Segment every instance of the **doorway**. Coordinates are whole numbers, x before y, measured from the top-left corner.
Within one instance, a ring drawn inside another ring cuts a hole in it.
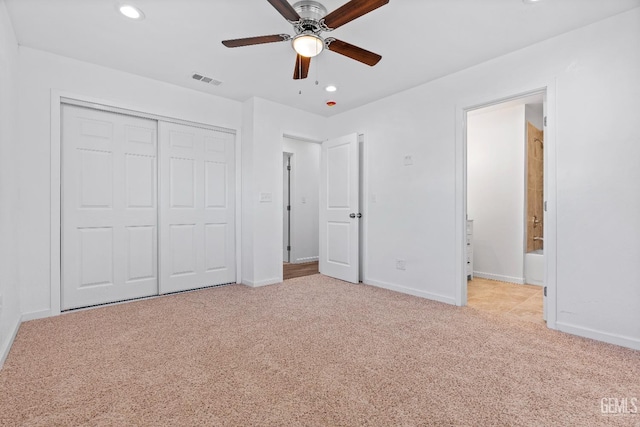
[[[319,190],[321,143],[290,136],[283,136],[283,161],[282,165],[283,177],[283,280],[319,273],[318,263],[319,253]]]
[[[545,90],[468,109],[465,116],[466,164],[465,224],[466,232],[467,302],[469,306],[518,318],[539,322],[544,318],[544,256],[543,245],[545,216],[543,210],[545,181],[543,172],[544,146],[543,139]]]

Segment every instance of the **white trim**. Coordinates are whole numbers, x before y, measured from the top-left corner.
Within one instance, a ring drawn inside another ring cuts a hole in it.
[[[358,139],[360,146],[360,156],[362,160],[362,170],[360,170],[361,184],[360,182],[362,195],[361,193],[362,206],[359,206],[359,210],[362,214],[361,222],[362,220],[361,234],[359,235],[360,245],[360,261],[362,265],[360,267],[361,274],[359,278],[360,282],[366,282],[368,275],[368,268],[367,257],[368,253],[367,249],[368,245],[368,232],[369,220],[368,216],[369,210],[369,188],[368,175],[369,171],[368,160],[368,148],[365,137],[365,133],[358,133]]]
[[[557,330],[567,333],[612,344],[637,350],[640,350],[640,340],[632,337],[616,334],[607,333],[602,331],[583,327],[564,322],[557,321],[555,325]]]
[[[544,285],[545,284],[541,281],[535,280],[526,280],[526,278],[524,284],[527,285],[538,286],[543,287]]]
[[[51,117],[50,121],[51,133],[50,160],[50,256],[50,316],[55,316],[60,314],[61,310],[61,147],[61,100],[62,94],[52,89],[51,96]]]
[[[282,134],[283,138],[295,139],[296,140],[300,141],[313,143],[318,144],[322,144],[323,141],[318,140],[304,137],[284,132]]]
[[[52,311],[50,310],[42,310],[38,311],[26,313],[23,313],[21,317],[21,322],[25,322],[44,318],[51,317],[52,315]]]
[[[298,247],[296,241],[297,233],[295,232],[298,220],[298,209],[293,208],[297,199],[297,173],[298,167],[296,163],[298,158],[295,153],[290,153],[289,158],[289,163],[291,167],[289,178],[289,197],[291,209],[289,217],[289,235],[288,235],[291,248],[289,252],[289,261],[290,263],[297,259]],[[284,200],[284,188],[282,188],[283,195],[280,200]],[[279,223],[284,224],[284,209],[283,212],[283,220]],[[280,235],[284,236],[284,229]],[[301,142],[305,140],[297,140]]]
[[[467,282],[465,253],[466,243],[466,193],[467,181],[466,134],[467,112],[479,108],[489,106],[539,93],[546,93],[547,113],[548,122],[545,131],[545,200],[547,204],[546,218],[544,222],[545,250],[545,284],[547,288],[547,326],[552,329],[556,329],[557,273],[557,261],[556,257],[557,217],[556,207],[557,197],[556,183],[557,179],[556,162],[557,157],[556,148],[556,78],[550,78],[523,88],[517,88],[504,92],[490,99],[486,95],[459,102],[455,108],[455,216],[455,275],[458,284],[455,288],[455,304],[462,306],[467,304]]]
[[[318,256],[313,256],[311,257],[304,257],[296,259],[292,264],[307,263],[316,261],[320,260]]]
[[[98,101],[94,100],[90,101],[81,99],[75,96],[71,97],[67,96],[61,96],[60,103],[71,105],[119,114],[153,120],[160,122],[164,122],[218,131],[235,135],[237,133],[235,130],[208,124],[170,117],[141,111],[137,109],[132,109],[115,106],[105,101]]]
[[[236,193],[235,200],[235,234],[236,256],[236,283],[241,283],[242,279],[242,215],[242,174],[241,163],[242,159],[241,152],[241,143],[242,139],[241,130],[238,129],[235,136],[235,170],[236,174],[235,189]]]
[[[555,78],[546,86],[546,109],[547,125],[544,129],[545,148],[544,153],[545,176],[544,183],[544,192],[547,205],[547,210],[543,228],[544,242],[544,284],[547,288],[546,308],[547,326],[552,329],[556,329],[557,309],[557,184],[557,153],[556,124],[557,110],[556,106],[557,96],[556,80]]]
[[[61,104],[67,104],[80,106],[167,122],[175,123],[216,130],[235,135],[236,162],[236,209],[235,213],[236,231],[236,282],[241,284],[241,219],[241,131],[205,123],[200,123],[143,111],[138,107],[58,90],[52,88],[50,103],[51,114],[50,119],[51,140],[50,153],[50,295],[50,310],[26,314],[27,319],[31,315],[40,316],[35,318],[58,316],[61,312],[61,193]]]
[[[278,284],[283,282],[283,279],[280,277],[276,278],[268,279],[265,280],[257,281],[244,280],[241,284],[251,287],[255,288],[265,286],[271,285]]]
[[[22,320],[18,319],[11,330],[11,332],[2,344],[2,347],[0,347],[0,370],[3,366],[5,361],[9,354],[10,350],[17,335]]]
[[[525,284],[524,278],[514,277],[494,274],[474,271],[473,273],[474,277],[510,283],[519,284]]]
[[[455,136],[454,157],[455,183],[454,212],[455,261],[454,270],[458,285],[454,287],[455,304],[459,306],[467,306],[467,261],[466,257],[467,221],[466,193],[467,171],[466,129],[467,124],[465,107],[455,106]]]
[[[398,285],[388,283],[376,280],[368,280],[362,284],[381,288],[427,299],[452,305],[456,305],[456,301],[454,297],[447,296],[419,290]]]

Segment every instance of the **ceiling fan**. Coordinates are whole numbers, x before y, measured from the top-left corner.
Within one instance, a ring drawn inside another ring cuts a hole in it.
[[[327,10],[321,3],[311,0],[305,0],[299,1],[292,6],[287,0],[267,0],[288,22],[292,24],[296,35],[278,34],[221,41],[223,45],[230,48],[291,40],[293,47],[297,54],[293,78],[297,80],[307,78],[311,59],[325,49],[335,52],[370,66],[376,65],[382,57],[377,54],[332,37],[325,38],[321,37],[321,32],[329,32],[386,4],[390,0],[352,0],[327,15]]]

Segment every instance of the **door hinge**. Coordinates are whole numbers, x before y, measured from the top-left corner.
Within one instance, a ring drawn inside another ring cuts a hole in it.
[[[547,124],[547,116],[544,116],[543,123],[543,124],[546,128]]]
[[[291,251],[291,246],[287,246],[287,251]]]
[[[547,201],[544,201],[544,211],[547,212]]]
[[[548,296],[547,295],[547,287],[545,286],[543,291],[544,293],[544,297]]]
[[[288,172],[289,171],[291,171],[291,167],[289,164],[287,167]]]
[[[291,206],[289,204],[287,207],[287,211],[290,211],[291,210]]]

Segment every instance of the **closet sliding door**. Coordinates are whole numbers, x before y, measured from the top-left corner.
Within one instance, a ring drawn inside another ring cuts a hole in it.
[[[225,132],[165,122],[159,122],[160,146],[160,293],[168,293],[215,285],[236,282],[235,259],[235,135]]]
[[[62,224],[61,305],[63,310],[153,295],[158,294],[157,250],[157,121],[69,105],[62,105]]]

